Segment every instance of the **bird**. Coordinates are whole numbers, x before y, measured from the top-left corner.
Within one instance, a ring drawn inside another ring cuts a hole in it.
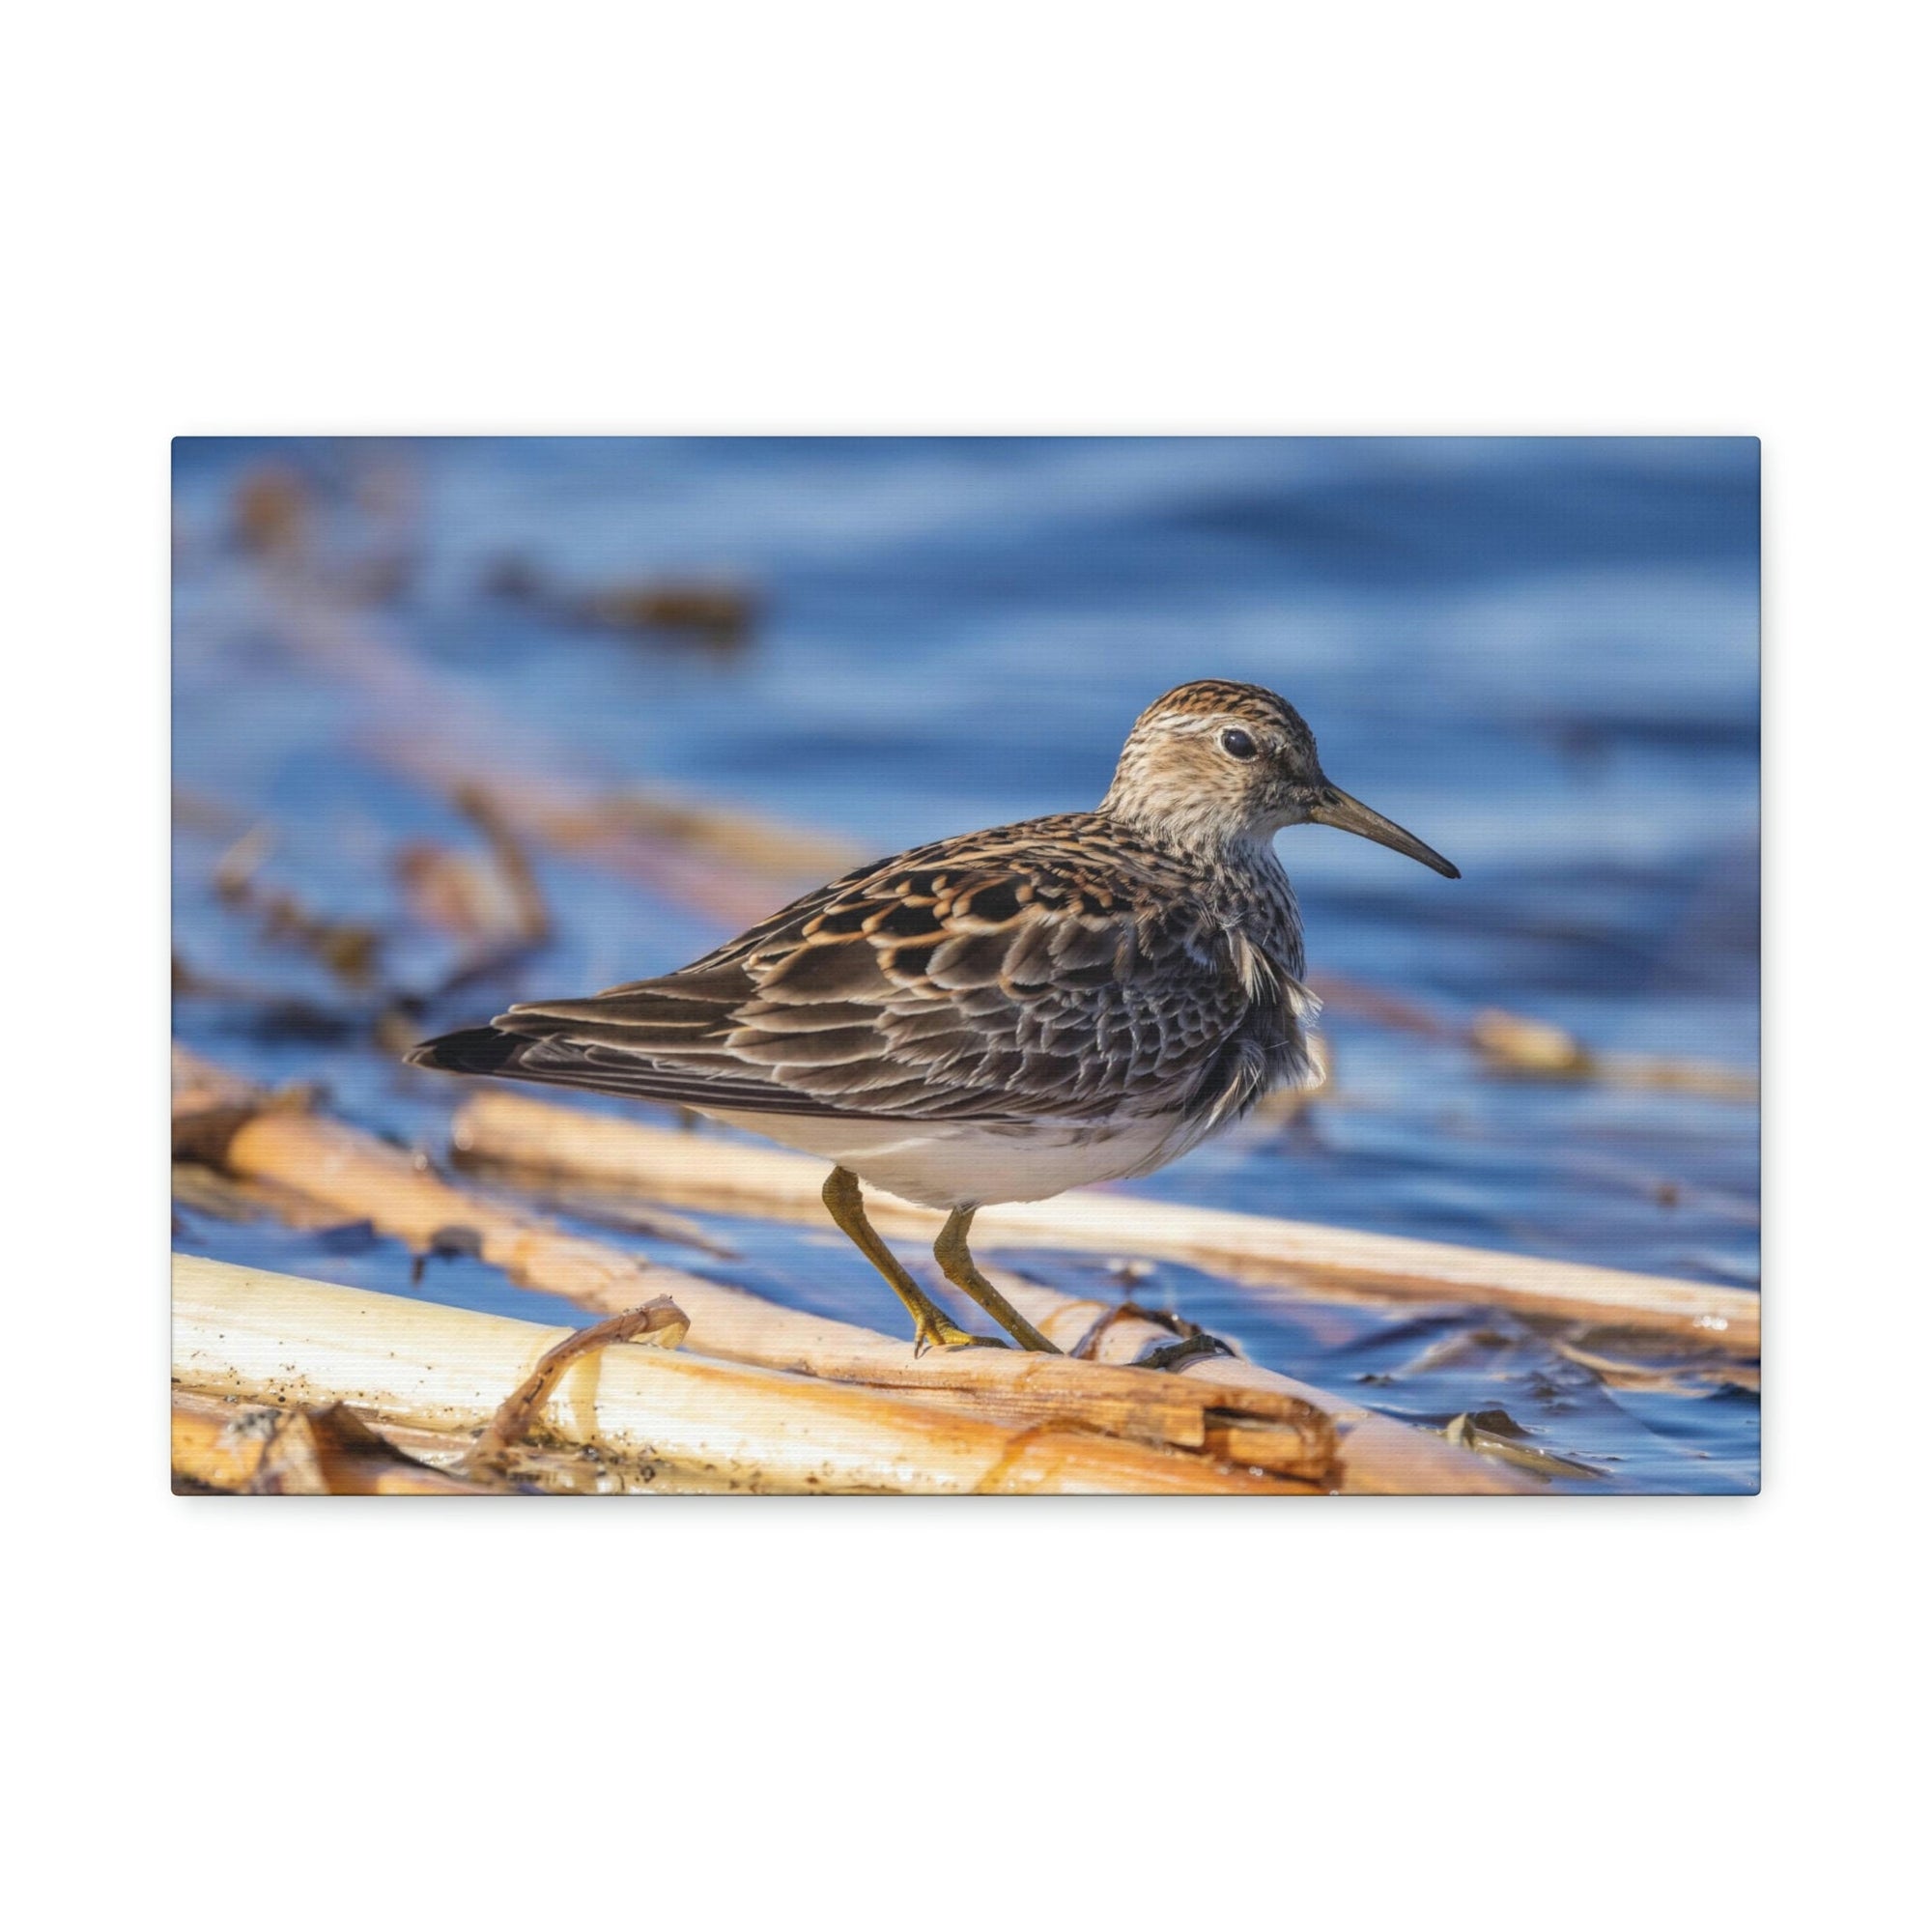
[[[1354,833],[1458,879],[1450,861],[1326,779],[1310,726],[1279,695],[1252,683],[1202,678],[1167,691],[1137,717],[1099,806],[944,838],[847,871],[679,970],[582,997],[516,1004],[490,1023],[422,1042],[404,1057],[418,1066],[574,1087],[679,1106],[833,1162],[822,1195],[831,1218],[894,1289],[914,1320],[914,1350],[1007,1344],[961,1329],[932,1301],[868,1222],[861,1183],[948,1214],[932,1252],[943,1274],[1025,1350],[1060,1352],[979,1270],[968,1242],[974,1215],[987,1205],[1045,1199],[1077,1185],[1147,1176],[1239,1120],[1270,1090],[1318,1083],[1300,909],[1272,841],[1283,829],[1310,822]]]

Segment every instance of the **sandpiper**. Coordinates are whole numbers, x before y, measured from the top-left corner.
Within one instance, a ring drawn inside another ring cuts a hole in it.
[[[977,1268],[967,1243],[974,1212],[988,1204],[1044,1199],[1079,1184],[1147,1175],[1239,1119],[1269,1090],[1314,1080],[1300,912],[1270,841],[1283,827],[1311,821],[1355,832],[1456,879],[1457,868],[1419,839],[1334,786],[1321,771],[1312,731],[1284,699],[1253,684],[1202,679],[1163,695],[1135,723],[1099,808],[950,838],[852,870],[677,972],[580,998],[516,1005],[492,1023],[420,1044],[407,1058],[424,1066],[574,1086],[678,1104],[835,1162],[823,1195],[833,1219],[897,1292],[914,1318],[916,1350],[986,1342],[952,1324],[879,1238],[865,1215],[860,1181],[950,1213],[933,1252],[942,1271],[1027,1350],[1055,1350]]]

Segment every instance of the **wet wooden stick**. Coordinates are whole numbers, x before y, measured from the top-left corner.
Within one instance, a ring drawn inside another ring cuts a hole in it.
[[[1224,1274],[1251,1287],[1294,1291],[1328,1282],[1382,1294],[1500,1306],[1528,1313],[1681,1334],[1732,1352],[1754,1356],[1759,1345],[1759,1298],[1748,1291],[1200,1208],[1090,1189],[1040,1203],[989,1208],[975,1222],[975,1241],[1165,1258]],[[558,1106],[507,1092],[483,1091],[465,1100],[453,1121],[453,1142],[463,1158],[570,1179],[684,1208],[769,1216],[812,1225],[822,1222],[823,1163],[801,1156]],[[934,1213],[868,1192],[867,1212],[882,1232],[932,1236]]]

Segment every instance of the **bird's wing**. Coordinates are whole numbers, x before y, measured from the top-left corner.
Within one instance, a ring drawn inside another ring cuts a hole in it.
[[[1278,1073],[1266,1056],[1300,1044],[1300,990],[1184,894],[1127,895],[1075,851],[979,836],[968,854],[934,846],[834,882],[682,972],[580,999],[516,1006],[494,1025],[422,1049],[424,1062],[726,1110],[959,1121],[1104,1118],[1129,1103],[1138,1111],[1239,1109]]]

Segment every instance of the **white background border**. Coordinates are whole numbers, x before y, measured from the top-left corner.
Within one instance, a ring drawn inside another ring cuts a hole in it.
[[[73,1923],[124,1909],[354,1927],[594,1913],[676,1924],[1344,1916],[1351,1925],[1698,1925],[1762,1909],[1893,1920],[1918,1747],[1925,1470],[1903,1439],[1924,1362],[1924,119],[1908,9],[1711,6],[858,7],[195,6],[35,14],[12,26],[5,138],[13,217],[8,682],[14,910],[14,1460],[16,1894]],[[168,437],[181,432],[699,431],[1752,432],[1766,438],[1768,1492],[1758,1500],[1311,1507],[871,1504],[581,1508],[191,1505],[166,1496],[161,1460]]]

